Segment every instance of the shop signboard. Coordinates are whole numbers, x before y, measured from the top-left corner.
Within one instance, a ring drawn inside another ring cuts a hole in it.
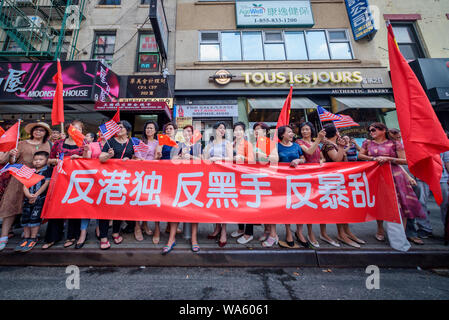
[[[238,105],[236,104],[234,105],[177,105],[176,112],[176,117],[191,117],[195,118],[202,117],[238,117]]]
[[[353,33],[355,41],[362,39],[366,37],[370,40],[372,39],[377,31],[374,24],[374,20],[370,10],[368,0],[345,0],[347,10]]]
[[[304,0],[298,1],[294,0],[280,1],[259,1],[237,0],[236,3],[236,21],[237,27],[247,28],[250,27],[301,27],[308,28],[314,26],[314,19],[310,0]]]
[[[167,59],[169,30],[165,14],[164,6],[162,0],[150,0],[150,6],[149,17],[153,30],[155,34],[157,43],[161,54],[164,59]]]
[[[172,119],[171,112],[167,103],[162,99],[158,99],[143,101],[134,100],[129,99],[128,101],[108,102],[100,102],[98,100],[95,104],[94,109],[98,111],[115,111],[119,108],[122,111],[162,111],[167,114],[168,118]]]
[[[173,96],[173,91],[169,88],[173,88],[174,76],[168,76],[164,78],[163,76],[139,76],[129,75],[127,81],[126,98],[165,98]]]
[[[56,84],[53,79],[54,76],[57,72],[57,63],[53,61],[51,62],[4,62],[0,63],[0,102],[34,102],[51,101],[55,95]],[[62,76],[64,87],[63,91],[64,97],[64,101],[77,102],[110,101],[115,101],[119,96],[119,77],[99,61],[61,61]]]

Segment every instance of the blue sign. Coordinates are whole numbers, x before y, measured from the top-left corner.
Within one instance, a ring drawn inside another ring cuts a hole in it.
[[[374,25],[374,20],[370,11],[369,7],[368,0],[345,0],[349,18],[351,25],[355,41],[368,37],[370,41],[374,36],[377,31]]]

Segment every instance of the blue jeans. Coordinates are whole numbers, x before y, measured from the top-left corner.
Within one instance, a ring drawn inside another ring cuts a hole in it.
[[[81,219],[81,230],[87,230],[88,227],[90,222],[90,219]],[[98,226],[99,224],[98,219],[96,225]]]
[[[417,218],[416,222],[418,230],[422,230],[430,233],[432,232],[432,228],[429,217],[430,212],[427,207],[427,203],[430,195],[430,190],[428,185],[422,181],[417,179],[417,195],[420,202],[424,210],[427,214],[427,217],[425,219],[421,219]],[[440,207],[441,218],[443,225],[445,225],[446,213],[448,208],[449,202],[449,185],[445,182],[441,182],[440,185],[441,185],[442,195],[443,201]]]

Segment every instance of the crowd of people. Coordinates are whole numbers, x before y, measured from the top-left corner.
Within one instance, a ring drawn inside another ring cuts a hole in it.
[[[142,129],[142,140],[148,147],[146,152],[135,152],[131,138],[132,127],[128,121],[119,121],[120,132],[106,142],[101,133],[86,133],[84,144],[80,148],[70,136],[63,135],[43,122],[31,123],[24,127],[30,138],[19,142],[17,148],[7,152],[0,152],[0,164],[17,163],[33,168],[46,178],[28,189],[6,172],[0,176],[0,216],[2,223],[0,242],[0,251],[6,247],[9,238],[13,236],[12,229],[16,217],[20,215],[20,225],[24,228],[21,241],[14,250],[24,252],[31,250],[38,242],[38,232],[42,223],[41,214],[53,169],[62,155],[71,159],[85,158],[98,159],[103,164],[111,159],[134,160],[198,159],[213,161],[234,161],[238,163],[269,162],[287,163],[293,168],[305,163],[344,162],[349,161],[376,161],[380,164],[391,163],[399,207],[408,240],[420,246],[424,239],[432,235],[432,227],[429,221],[429,213],[426,207],[430,189],[424,183],[414,178],[409,172],[399,130],[389,129],[382,123],[372,123],[367,129],[370,137],[360,147],[355,140],[340,134],[333,124],[325,124],[318,133],[313,123],[304,122],[296,127],[284,126],[277,129],[276,135],[279,142],[273,146],[268,125],[262,122],[255,123],[250,138],[245,123],[239,121],[233,125],[233,140],[226,138],[227,125],[223,122],[217,122],[213,127],[213,133],[207,143],[191,140],[195,130],[190,124],[182,129],[183,141],[177,141],[177,148],[158,144],[158,123],[147,120]],[[64,247],[81,249],[86,241],[90,219],[49,219],[42,248],[46,250],[65,238]],[[319,248],[319,243],[311,225],[307,225],[307,235],[303,235],[303,224],[297,224],[294,233],[290,224],[285,224],[286,236],[284,241],[279,240],[276,225],[264,225],[264,232],[258,239],[264,247],[278,246],[297,249],[300,245],[307,248]],[[344,244],[358,248],[366,242],[351,232],[349,224],[337,224],[338,235],[335,240],[327,234],[326,223],[319,226],[319,239],[336,247]],[[97,220],[95,231],[101,250],[111,248],[108,235],[112,226],[112,242],[117,245],[122,243],[123,221]],[[144,241],[144,234],[152,237],[152,243],[159,244],[161,237],[160,222],[154,222],[154,231],[149,228],[148,221],[126,221],[126,230],[134,233],[136,241]],[[448,182],[449,152],[442,154],[444,172],[441,181],[444,201],[441,207],[441,217],[444,224],[448,203]],[[254,226],[250,224],[239,224],[237,230],[230,234],[242,245],[254,240]],[[176,235],[182,232],[177,222],[169,222],[165,231],[170,235],[161,253],[166,256],[176,245]],[[215,239],[219,247],[227,246],[227,224],[216,224],[213,232],[208,235],[208,239]],[[191,251],[199,252],[198,223],[192,223],[191,228]],[[163,126],[162,133],[174,140],[178,129],[171,121]],[[377,231],[373,236],[379,241],[386,241],[386,234],[383,221],[377,221]],[[76,119],[70,125],[80,131],[84,132],[84,124]],[[268,143],[264,149],[255,142],[263,136]]]

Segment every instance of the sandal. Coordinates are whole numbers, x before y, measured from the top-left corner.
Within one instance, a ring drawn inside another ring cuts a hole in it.
[[[7,236],[5,237],[0,238],[0,250],[1,252],[4,248],[5,249],[6,246],[8,242],[8,238]]]
[[[337,237],[337,240],[344,243],[349,246],[351,246],[356,248],[360,248],[360,245],[354,241],[352,241],[352,240],[348,238],[349,241],[344,240],[339,237]]]
[[[142,233],[142,229],[141,231],[140,227],[137,229],[135,229],[134,234],[136,240],[139,241],[139,242],[144,240],[143,234]]]
[[[263,243],[262,241],[262,246],[265,247],[271,247],[275,244],[278,244],[279,243],[279,239],[277,235],[276,238],[269,236],[268,235],[267,241],[266,239]]]
[[[104,241],[106,242],[100,241],[100,249],[102,250],[106,250],[110,248],[111,246],[108,240]],[[107,247],[102,247],[102,245],[107,245]]]
[[[376,240],[381,242],[385,241],[385,237],[384,235],[376,234],[375,237]]]
[[[196,253],[200,251],[200,246],[198,244],[194,245],[192,243],[191,250],[192,252]]]
[[[320,239],[330,244],[331,245],[336,247],[340,247],[340,244],[337,242],[331,239],[331,240],[328,239],[321,235],[320,234]]]
[[[123,239],[123,237],[119,236],[121,235],[115,236],[112,235],[114,243],[117,245],[120,245],[118,244],[122,243]]]
[[[366,244],[366,242],[358,238],[354,235],[355,236],[348,236],[349,239],[359,244]]]
[[[64,248],[68,248],[75,244],[76,240],[77,239],[67,239],[65,243],[64,244]]]
[[[55,245],[55,242],[49,242],[51,243],[46,243],[42,246],[42,250],[46,250],[50,248],[54,245]]]
[[[409,237],[407,239],[417,245],[424,245],[424,243],[421,239],[417,238],[413,238]]]
[[[270,233],[268,232],[264,232],[264,235],[259,237],[258,240],[258,241],[263,242],[267,240],[269,236]]]

